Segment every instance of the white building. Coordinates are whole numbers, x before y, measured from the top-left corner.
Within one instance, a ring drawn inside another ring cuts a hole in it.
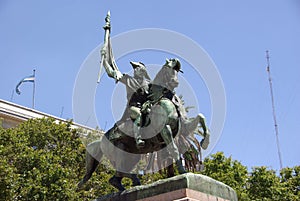
[[[0,99],[0,125],[4,128],[8,128],[15,127],[19,124],[32,118],[52,118],[56,120],[58,122],[67,122],[67,120],[60,118],[56,117],[52,115],[41,112],[37,110],[26,107],[7,101]],[[72,124],[73,128],[81,128],[87,131],[95,131],[94,129],[75,123]]]

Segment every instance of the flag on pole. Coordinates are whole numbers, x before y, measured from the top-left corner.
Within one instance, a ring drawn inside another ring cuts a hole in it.
[[[112,47],[110,37],[108,39],[107,49],[104,51],[106,51],[106,55],[104,59],[105,59],[108,64],[115,70],[118,70],[118,68],[115,62],[115,59],[114,59]]]
[[[34,74],[29,76],[28,76],[24,78],[17,84],[16,89],[15,89],[17,94],[20,95],[21,93],[20,89],[19,91],[19,86],[24,82],[34,82],[35,80],[35,75]]]

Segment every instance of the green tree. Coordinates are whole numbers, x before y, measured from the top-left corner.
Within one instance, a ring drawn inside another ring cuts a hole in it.
[[[228,185],[234,189],[237,193],[238,199],[246,201],[251,200],[268,200],[289,201],[300,200],[300,166],[296,166],[293,168],[284,168],[280,171],[280,175],[278,176],[275,171],[264,166],[260,167],[256,167],[252,168],[252,171],[248,173],[247,168],[237,161],[232,159],[231,157],[228,158],[224,156],[223,152],[217,152],[216,154],[212,154],[210,157],[206,158],[204,162],[205,168],[201,173],[211,177]]]
[[[273,170],[271,170],[264,166],[260,167],[255,167],[253,168],[248,181],[248,193],[251,200],[282,200],[282,193],[284,193],[284,189],[283,189],[278,176],[276,176],[276,172]]]
[[[246,188],[246,184],[248,176],[247,168],[237,161],[232,159],[231,157],[227,158],[225,157],[223,152],[218,152],[215,154],[213,154],[208,157],[204,160],[204,164],[205,168],[203,172],[200,172],[203,174],[222,182],[228,185],[234,189],[237,193],[239,201],[240,200],[247,200],[248,195],[247,194]]]
[[[286,167],[288,168],[283,168],[280,172],[280,179],[283,187],[281,188],[285,191],[282,194],[283,199],[281,200],[300,200],[300,166],[296,166],[292,168]]]
[[[88,200],[115,191],[107,182],[109,177],[113,174],[112,170],[105,167],[99,167],[98,172],[86,188],[81,191],[77,191],[77,184],[85,172],[85,148],[80,138],[78,130],[71,129],[72,122],[64,123],[57,123],[52,119],[31,119],[14,128],[8,129],[0,128],[0,152],[1,156],[0,161],[0,200]],[[90,185],[97,186],[92,189]]]

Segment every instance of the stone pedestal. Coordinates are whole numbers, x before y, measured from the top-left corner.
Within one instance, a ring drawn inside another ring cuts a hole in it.
[[[185,173],[187,174],[180,175],[167,179],[160,180],[149,185],[137,186],[125,191],[104,196],[95,200],[96,201],[230,201],[238,201],[237,196],[234,190],[230,187],[224,184],[209,177],[203,175],[190,173]]]

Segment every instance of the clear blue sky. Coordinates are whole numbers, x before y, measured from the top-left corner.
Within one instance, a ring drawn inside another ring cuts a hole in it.
[[[112,14],[112,36],[135,29],[152,28],[159,28],[171,30],[182,34],[190,38],[200,45],[210,56],[216,65],[223,80],[227,99],[226,106],[227,111],[225,125],[220,139],[213,152],[222,151],[228,156],[240,161],[249,167],[265,165],[278,171],[279,167],[268,79],[266,69],[265,51],[269,49],[280,141],[283,163],[284,167],[298,165],[300,160],[300,125],[299,121],[300,103],[299,87],[300,65],[300,3],[296,0],[268,0],[262,1],[256,0],[240,1],[236,0],[218,1],[168,1],[139,1],[135,0],[123,2],[111,1],[82,1],[78,0],[52,1],[29,0],[25,1],[9,0],[0,0],[0,61],[1,85],[0,98],[9,101],[31,108],[32,83],[26,83],[21,86],[22,95],[11,94],[20,79],[31,74],[33,69],[36,69],[36,109],[57,116],[62,114],[62,118],[72,118],[72,97],[74,84],[81,65],[90,52],[103,41],[103,24],[106,13],[109,9]],[[121,71],[130,71],[129,60],[140,60],[150,64],[164,64],[164,57],[173,56],[158,52],[149,57],[142,54],[133,54],[125,56],[121,62]],[[210,117],[210,107],[207,92],[203,88],[203,100],[199,100],[200,108],[206,116]],[[107,128],[113,124],[110,119],[104,119],[99,126],[104,127],[104,122],[107,122]],[[102,118],[109,114],[96,111]],[[194,85],[192,78],[184,77]],[[110,89],[106,89],[105,94],[112,93]],[[101,96],[102,91],[97,90],[97,96]],[[182,76],[189,76],[188,72]],[[115,86],[111,80],[110,85]]]

